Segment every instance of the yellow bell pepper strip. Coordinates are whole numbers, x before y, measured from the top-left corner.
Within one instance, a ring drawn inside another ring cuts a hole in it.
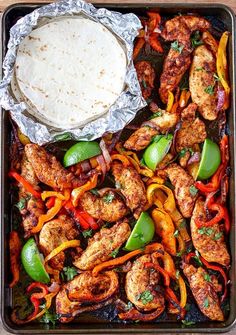
[[[184,240],[183,239],[179,233],[176,238],[177,238],[178,244],[178,253],[181,255],[183,255],[186,249]]]
[[[186,90],[182,90],[179,101],[179,106],[182,108],[186,107],[191,94],[190,91]]]
[[[154,220],[156,233],[162,238],[162,243],[166,251],[170,253],[171,255],[175,256],[176,254],[176,240],[174,236],[175,228],[170,216],[166,212],[159,209],[154,209],[152,212],[152,216],[153,220]]]
[[[125,155],[118,154],[115,154],[111,155],[111,157],[112,161],[117,160],[121,161],[121,162],[125,167],[130,166],[130,163],[128,159]]]
[[[70,248],[79,247],[80,245],[80,241],[78,240],[70,240],[68,241],[62,243],[62,244],[51,251],[50,254],[47,255],[44,261],[44,265],[45,264],[48,262],[59,253],[64,250]]]
[[[93,175],[90,180],[83,185],[77,188],[73,189],[71,194],[72,198],[72,203],[74,207],[77,207],[79,202],[79,200],[83,195],[85,192],[90,190],[96,187],[97,185],[98,179],[98,175],[97,173]]]
[[[187,294],[186,285],[182,277],[180,275],[178,279],[180,294],[180,305],[183,309],[186,305],[187,301]]]
[[[168,98],[166,110],[167,112],[171,112],[174,102],[174,96],[172,92],[170,91],[168,91]]]
[[[44,224],[45,223],[51,220],[58,214],[62,207],[62,200],[61,200],[57,198],[56,197],[54,206],[47,211],[47,213],[40,216],[39,217],[37,225],[31,229],[31,233],[34,234],[39,232],[42,228]]]
[[[156,176],[149,178],[146,183],[147,186],[153,183],[164,184],[165,180],[163,178]]]
[[[62,194],[62,193],[54,191],[43,191],[41,195],[42,200],[45,201],[47,198],[52,197],[56,197],[61,200],[66,200],[65,195]]]
[[[28,137],[22,133],[20,129],[18,127],[17,131],[17,135],[21,143],[24,145],[31,143]]]
[[[20,267],[20,260],[21,244],[19,236],[17,232],[15,231],[11,231],[13,232],[10,232],[9,246],[10,252],[10,267],[12,275],[12,280],[9,286],[10,286],[10,288],[14,287],[18,282],[19,281]]]
[[[163,246],[159,243],[148,244],[144,249],[139,249],[132,251],[125,255],[102,263],[94,267],[92,273],[95,277],[96,275],[97,277],[98,273],[105,269],[123,264],[129,260],[130,259],[140,254],[149,254],[155,252],[159,252],[162,254],[164,254],[164,250]]]
[[[223,87],[225,91],[225,101],[223,106],[223,110],[225,110],[229,107],[229,103],[230,87],[228,83],[228,76],[227,55],[227,51],[226,49],[228,41],[229,35],[230,33],[227,31],[222,34],[219,44],[217,52],[216,60],[217,74]]]
[[[60,271],[55,269],[51,268],[47,262],[44,267],[48,274],[53,276],[53,278],[51,278],[51,281],[56,281],[54,282],[60,283]]]

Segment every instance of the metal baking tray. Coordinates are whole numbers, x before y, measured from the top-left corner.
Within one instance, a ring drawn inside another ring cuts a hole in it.
[[[234,136],[235,130],[236,106],[236,49],[235,44],[236,38],[235,17],[233,11],[229,8],[220,4],[192,4],[180,3],[162,4],[154,3],[148,6],[144,3],[142,4],[100,4],[95,6],[100,7],[106,7],[112,10],[123,12],[123,13],[132,12],[138,15],[143,15],[146,10],[154,9],[160,12],[161,15],[165,16],[195,12],[207,18],[214,23],[215,21],[220,32],[227,30],[231,32],[228,50],[229,60],[229,71],[231,87],[231,106],[227,113],[228,122],[230,131],[230,161],[231,173],[228,205],[230,212],[232,227],[229,242],[232,260],[232,265],[230,271],[230,278],[231,282],[229,295],[230,311],[227,319],[223,322],[203,321],[189,327],[185,327],[179,322],[168,320],[161,320],[151,323],[135,323],[103,322],[97,318],[83,318],[81,323],[57,324],[55,328],[50,327],[46,324],[40,323],[32,323],[21,326],[17,326],[11,321],[10,317],[13,300],[12,290],[8,286],[9,269],[8,236],[12,225],[10,213],[11,206],[9,192],[9,186],[7,176],[9,165],[9,146],[11,139],[11,127],[9,119],[8,112],[2,110],[0,123],[1,145],[1,158],[0,162],[1,174],[1,267],[1,315],[3,324],[6,330],[11,333],[24,334],[38,334],[42,333],[49,334],[133,334],[176,333],[224,333],[230,330],[236,322],[236,234],[235,219],[236,197],[236,188],[235,184],[236,176],[236,163],[235,159],[236,141]],[[7,44],[9,37],[9,30],[14,23],[21,17],[29,13],[40,5],[26,3],[24,4],[15,4],[7,8],[3,14],[2,19],[2,56],[4,57],[7,48]]]

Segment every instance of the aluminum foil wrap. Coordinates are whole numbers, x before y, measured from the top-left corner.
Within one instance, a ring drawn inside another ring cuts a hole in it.
[[[70,139],[83,140],[92,140],[102,136],[106,132],[116,132],[120,130],[133,119],[138,111],[146,105],[145,101],[142,97],[140,86],[138,82],[136,72],[132,62],[133,42],[139,31],[141,24],[137,16],[131,13],[127,14],[122,14],[118,12],[110,11],[104,8],[96,9],[93,5],[80,0],[64,0],[59,2],[50,4],[37,9],[20,19],[10,30],[10,39],[8,43],[8,50],[3,63],[3,68],[4,72],[3,79],[0,85],[0,103],[3,108],[11,113],[12,118],[18,125],[23,133],[29,137],[32,142],[42,145],[48,142],[54,142],[60,140]],[[75,15],[82,14],[96,21],[101,23],[118,36],[125,46],[127,59],[127,69],[125,81],[126,88],[111,107],[107,113],[95,120],[80,128],[67,129],[65,130],[46,125],[42,123],[26,112],[26,105],[15,101],[11,95],[10,90],[10,84],[17,53],[17,47],[26,36],[44,20],[65,15]]]

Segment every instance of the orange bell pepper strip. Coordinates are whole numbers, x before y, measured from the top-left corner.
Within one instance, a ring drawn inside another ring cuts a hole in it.
[[[123,256],[115,258],[116,259],[109,260],[94,267],[93,271],[92,272],[94,276],[97,276],[99,272],[100,272],[105,269],[123,264],[129,260],[130,259],[138,255],[143,254],[149,254],[155,252],[159,252],[163,254],[164,254],[164,250],[163,246],[159,243],[148,244],[144,249],[139,249],[132,251],[127,254],[126,254]]]
[[[187,104],[191,94],[190,91],[186,90],[182,90],[179,101],[179,106],[182,108],[186,107]]]
[[[145,263],[144,262],[144,267],[147,268],[155,269],[156,271],[161,273],[163,277],[164,281],[164,285],[166,286],[170,286],[170,277],[168,273],[158,264],[154,263],[156,264],[149,262]]]
[[[47,198],[52,197],[57,197],[57,198],[62,200],[66,200],[65,196],[62,193],[54,191],[43,191],[41,195],[42,200],[45,201]]]
[[[133,52],[133,60],[135,60],[139,54],[141,50],[145,44],[145,40],[142,36],[142,38],[138,38],[136,43],[135,44]]]
[[[62,200],[61,200],[57,198],[56,197],[54,206],[47,211],[47,213],[40,216],[39,217],[37,225],[31,229],[31,233],[34,234],[39,232],[42,228],[44,224],[45,223],[51,220],[58,214],[62,207]]]
[[[172,92],[170,91],[168,91],[168,99],[166,109],[167,112],[171,112],[172,106],[173,108],[174,100],[174,96]]]
[[[18,282],[19,281],[20,269],[20,262],[21,244],[20,239],[18,233],[15,231],[11,231],[13,232],[10,232],[9,246],[10,252],[10,267],[12,275],[12,280],[9,286],[10,286],[10,288],[14,287]]]
[[[46,264],[48,262],[59,253],[62,251],[63,251],[68,248],[80,247],[80,241],[78,240],[70,240],[68,241],[62,243],[62,244],[51,251],[50,254],[48,254],[44,260],[44,264]]]
[[[111,155],[111,157],[112,161],[117,160],[119,160],[125,167],[130,166],[130,163],[128,159],[125,155],[119,154],[115,154]]]
[[[155,319],[163,313],[165,309],[165,307],[164,306],[159,308],[153,312],[147,313],[143,313],[139,311],[135,308],[134,307],[129,310],[128,311],[123,313],[119,313],[118,315],[121,320],[130,320],[146,322],[151,321]]]
[[[96,187],[97,186],[98,178],[98,174],[94,174],[88,182],[87,182],[83,185],[77,188],[73,189],[71,194],[72,198],[72,203],[74,207],[77,207],[79,202],[79,200],[83,195],[85,192],[90,190]]]
[[[148,27],[151,32],[152,32],[156,29],[155,28],[159,27],[159,26],[161,22],[161,17],[159,13],[151,11],[148,11],[147,14],[150,20],[149,21]]]
[[[227,31],[222,34],[219,44],[216,57],[216,62],[217,74],[223,87],[225,91],[226,97],[225,102],[223,108],[225,110],[229,107],[229,103],[230,87],[228,83],[228,76],[227,55],[227,46],[228,40],[230,33]]]
[[[10,171],[8,174],[8,176],[13,178],[19,182],[25,189],[27,192],[31,193],[34,197],[39,198],[41,198],[41,193],[35,190],[31,184],[26,180],[21,175],[14,171]]]
[[[156,33],[152,33],[152,35],[151,33],[148,40],[151,47],[156,51],[160,53],[164,53],[162,52],[164,51],[160,42],[158,39],[158,35],[160,35]]]
[[[164,247],[167,252],[174,256],[176,255],[176,239],[174,236],[175,228],[170,216],[164,211],[160,209],[154,209],[152,212],[152,216],[153,220],[154,220],[156,233],[162,238],[162,243]]]
[[[185,309],[180,306],[180,303],[172,289],[170,287],[166,287],[165,292],[166,297],[169,301],[171,305],[171,311],[174,307],[174,309],[178,308],[177,309],[180,314],[181,319],[183,319],[186,313]],[[175,314],[175,311],[174,312]]]

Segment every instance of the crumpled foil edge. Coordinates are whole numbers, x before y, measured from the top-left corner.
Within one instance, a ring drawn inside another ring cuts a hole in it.
[[[0,104],[6,111],[10,111],[11,117],[17,124],[22,132],[29,137],[32,142],[41,145],[50,142],[69,139],[82,140],[93,140],[100,137],[106,132],[114,133],[124,128],[135,116],[138,111],[147,105],[142,96],[140,87],[132,60],[133,46],[134,39],[138,34],[139,29],[143,26],[137,16],[133,13],[123,14],[102,8],[97,9],[93,5],[80,0],[63,0],[58,2],[43,6],[18,20],[16,24],[10,29],[10,38],[8,44],[8,50],[3,63],[3,78],[0,84]],[[52,18],[65,15],[75,15],[78,14],[83,14],[92,19],[101,23],[118,36],[125,46],[127,59],[127,69],[125,81],[126,88],[111,107],[107,113],[95,120],[80,128],[66,129],[60,129],[44,124],[32,117],[24,113],[26,106],[24,103],[18,103],[11,95],[9,88],[12,76],[17,53],[17,47],[21,42],[38,24],[43,18]]]

